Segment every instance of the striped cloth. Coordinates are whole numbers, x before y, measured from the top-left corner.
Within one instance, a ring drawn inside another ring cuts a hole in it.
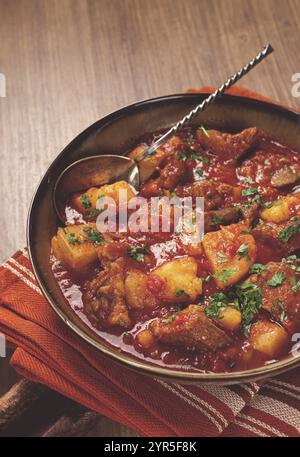
[[[116,364],[100,354],[97,350],[83,341],[69,329],[55,313],[42,295],[31,269],[27,251],[18,252],[0,267],[0,331],[18,346],[11,360],[11,365],[23,376],[35,382],[41,383],[77,401],[85,406],[135,429],[144,436],[300,436],[300,373],[299,368],[269,381],[263,385],[255,383],[227,386],[191,386],[157,380],[137,374]]]
[[[0,331],[17,346],[10,363],[21,375],[35,382],[42,383],[89,408],[126,425],[134,429],[143,436],[179,437],[198,436],[269,436],[293,437],[300,435],[300,370],[296,369],[266,382],[243,384],[232,386],[190,386],[158,380],[143,376],[116,364],[80,338],[59,318],[42,295],[31,269],[27,251],[19,251],[0,267]],[[259,98],[265,98],[246,90],[234,86],[231,93]]]

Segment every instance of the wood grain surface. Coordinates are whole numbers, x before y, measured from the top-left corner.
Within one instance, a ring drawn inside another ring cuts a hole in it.
[[[32,194],[46,168],[65,145],[76,135],[91,123],[108,113],[138,100],[183,91],[188,88],[219,84],[257,52],[267,42],[271,42],[275,50],[274,54],[242,80],[241,84],[287,104],[300,108],[300,99],[291,97],[292,75],[300,71],[299,47],[300,0],[50,0],[0,0],[0,71],[6,78],[6,98],[0,97],[0,167],[1,213],[0,262],[25,243],[25,230],[27,211]],[[102,418],[93,433],[109,436],[131,436],[134,432]],[[0,393],[7,388],[11,380],[4,361],[0,359]]]

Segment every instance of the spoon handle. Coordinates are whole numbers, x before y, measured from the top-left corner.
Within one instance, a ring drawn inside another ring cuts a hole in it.
[[[233,75],[224,83],[210,95],[200,104],[197,106],[189,113],[185,116],[171,128],[157,140],[148,148],[138,155],[135,160],[139,162],[145,158],[154,154],[156,150],[172,136],[179,131],[182,127],[188,123],[199,113],[203,111],[216,100],[216,98],[220,97],[227,89],[233,85],[251,70],[259,63],[268,55],[273,52],[272,45],[268,44],[246,65]]]

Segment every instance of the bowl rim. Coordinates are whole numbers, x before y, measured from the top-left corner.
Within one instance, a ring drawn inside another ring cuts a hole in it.
[[[51,163],[44,173],[35,190],[29,206],[26,229],[26,239],[30,262],[37,282],[44,296],[53,309],[59,316],[77,335],[97,349],[105,356],[119,364],[133,370],[152,377],[162,378],[170,381],[179,382],[217,383],[232,384],[252,381],[265,378],[271,375],[276,375],[294,368],[300,364],[300,352],[298,357],[290,355],[279,361],[249,370],[225,373],[186,371],[150,363],[146,360],[138,359],[121,352],[114,351],[112,346],[105,346],[91,337],[75,324],[61,309],[52,296],[38,270],[32,247],[31,232],[31,222],[33,215],[33,210],[41,187],[57,163],[67,150],[97,127],[102,128],[106,125],[133,110],[156,102],[175,101],[184,98],[203,98],[211,94],[207,92],[195,92],[191,93],[182,93],[156,97],[139,101],[112,112],[90,125],[69,142]],[[227,101],[240,104],[246,103],[256,107],[274,110],[280,113],[294,117],[300,121],[300,113],[290,108],[267,101],[237,95],[225,94],[221,99]]]

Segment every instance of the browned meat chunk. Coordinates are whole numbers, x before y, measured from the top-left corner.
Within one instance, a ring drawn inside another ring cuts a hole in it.
[[[197,133],[197,137],[202,147],[207,150],[225,160],[231,159],[236,160],[249,150],[257,145],[258,141],[262,135],[261,131],[255,127],[254,127],[243,130],[242,132],[233,135],[228,133],[224,133],[216,130],[210,130],[206,132],[202,129],[198,129]]]
[[[285,256],[291,254],[300,248],[300,220],[290,221],[284,223],[278,224],[260,221],[258,225],[251,232],[259,245],[264,246],[268,246],[276,256],[280,255]]]
[[[300,317],[300,289],[298,289],[298,281],[300,276],[293,267],[292,261],[288,261],[288,263],[283,263],[270,262],[264,266],[264,270],[252,279],[256,280],[256,284],[261,288],[262,298],[262,307],[271,314],[278,322],[285,323],[290,318]]]
[[[204,213],[204,228],[205,232],[208,232],[216,230],[220,228],[220,225],[226,225],[237,222],[241,217],[241,210],[237,207],[231,207],[218,210],[212,210]]]
[[[165,166],[161,169],[159,177],[155,179],[149,180],[142,188],[140,192],[143,197],[159,196],[163,194],[163,189],[172,191],[176,187],[180,180],[184,177],[186,169],[186,164],[184,160],[181,160],[178,154],[174,153],[167,158]]]
[[[204,206],[206,211],[219,208],[223,206],[226,199],[226,205],[228,206],[238,201],[241,193],[240,189],[236,187],[232,186],[228,184],[215,182],[211,180],[203,180],[180,186],[176,187],[175,192],[178,197],[204,197]]]
[[[291,166],[287,165],[285,165],[274,173],[271,179],[271,183],[274,187],[279,188],[285,187],[289,185],[295,184],[300,178],[299,174],[294,171]]]
[[[159,340],[166,343],[182,345],[191,347],[194,346],[200,349],[205,349],[213,351],[216,351],[228,345],[232,342],[231,338],[222,330],[215,325],[205,314],[203,306],[193,305],[189,305],[186,309],[164,319],[156,319],[151,325],[150,329],[153,335]]]
[[[125,261],[122,257],[113,262],[108,264],[104,270],[100,272],[96,278],[91,281],[87,281],[84,288],[83,299],[85,310],[90,317],[95,316],[100,322],[103,327],[116,326],[120,326],[126,328],[130,327],[131,323],[125,298]]]

